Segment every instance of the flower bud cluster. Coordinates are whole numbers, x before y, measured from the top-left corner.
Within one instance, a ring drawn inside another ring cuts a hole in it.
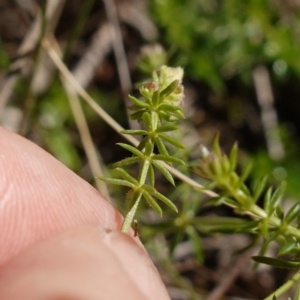
[[[184,88],[182,84],[181,85],[184,72],[182,68],[179,67],[175,68],[165,66],[161,66],[158,70],[153,72],[152,81],[146,83],[142,86],[140,90],[141,94],[148,96],[146,100],[151,99],[155,91],[163,92],[171,83],[177,81],[177,84],[171,93],[166,96],[163,100],[164,103],[174,104],[177,105],[181,105],[184,97]]]

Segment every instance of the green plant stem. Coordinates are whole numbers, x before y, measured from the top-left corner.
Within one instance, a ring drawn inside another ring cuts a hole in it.
[[[142,193],[140,193],[137,199],[136,199],[134,204],[131,209],[127,213],[122,225],[121,232],[127,233],[129,230],[133,221],[134,217],[138,207],[139,203],[141,199]]]
[[[263,209],[256,205],[251,204],[253,205],[248,206],[245,212],[245,214],[251,215],[252,217],[262,219],[268,219],[268,223],[273,226],[278,227],[282,226],[281,225],[281,220],[275,216],[269,217]],[[248,196],[243,191],[239,189],[237,190],[233,188],[232,187],[229,182],[224,184],[224,188],[230,192],[230,194],[234,196],[238,201],[240,203],[244,206],[248,204],[246,199]],[[292,226],[289,225],[283,228],[282,227],[282,231],[289,235],[296,237],[300,240],[300,230]],[[236,208],[237,208],[230,203],[226,203],[226,201],[225,200],[225,204],[231,207]],[[253,201],[249,201],[250,203]]]
[[[300,271],[299,271],[290,279],[287,282],[274,292],[264,299],[262,300],[273,300],[274,295],[275,296],[278,297],[284,293],[292,287],[300,278]]]
[[[147,146],[146,144],[145,159],[143,162],[138,178],[138,182],[140,187],[145,184],[150,164],[150,162],[148,158],[152,154],[154,146],[153,145],[151,141],[148,141]],[[137,198],[133,200],[136,202],[134,204],[131,208],[126,215],[122,225],[121,231],[127,233],[129,230],[134,219],[135,214],[138,207],[138,205],[142,196],[142,192],[140,192]]]

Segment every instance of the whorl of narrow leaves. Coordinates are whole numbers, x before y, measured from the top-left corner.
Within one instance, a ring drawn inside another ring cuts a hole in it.
[[[184,71],[180,68],[171,68],[163,65],[161,68],[153,73],[152,81],[145,83],[140,89],[141,99],[128,95],[133,104],[129,108],[132,112],[130,118],[143,124],[144,129],[136,130],[122,130],[122,134],[142,136],[142,140],[137,148],[127,144],[119,143],[118,145],[130,152],[131,156],[113,164],[111,167],[116,168],[123,179],[117,179],[102,177],[97,178],[108,183],[126,186],[131,188],[127,195],[127,199],[132,202],[130,204],[130,209],[123,224],[122,231],[127,232],[132,221],[140,199],[142,198],[161,216],[163,211],[157,202],[159,200],[177,212],[176,206],[167,198],[161,194],[154,188],[155,180],[155,176],[154,169],[156,168],[171,184],[175,185],[173,177],[161,162],[169,163],[184,164],[180,159],[170,156],[165,143],[169,144],[180,149],[185,149],[184,145],[166,133],[179,129],[176,125],[167,123],[176,121],[184,117],[181,107],[184,95],[181,83]],[[132,177],[122,168],[136,163],[141,163],[141,167],[137,181]],[[155,146],[159,154],[154,154]],[[148,181],[150,185],[145,184]]]
[[[255,239],[255,243],[262,239],[264,240],[263,244],[258,256],[252,258],[258,263],[263,263],[272,265],[276,267],[291,268],[300,268],[300,262],[291,260],[290,261],[274,258],[264,257],[271,242],[276,241],[280,246],[278,256],[289,254],[291,256],[298,259],[300,255],[300,204],[296,202],[285,214],[284,212],[281,203],[285,188],[284,182],[277,188],[271,187],[267,188],[267,176],[258,181],[254,184],[253,189],[249,189],[245,183],[251,171],[252,164],[248,163],[243,169],[240,176],[236,171],[238,149],[236,143],[233,147],[229,155],[225,155],[220,149],[217,136],[213,143],[212,151],[206,150],[208,149],[202,146],[202,158],[198,166],[193,170],[199,175],[212,181],[208,188],[216,187],[220,191],[219,196],[211,199],[206,203],[209,205],[219,205],[224,204],[234,208],[236,213],[244,215],[246,214],[253,218],[253,221],[248,221],[244,224],[228,226],[226,227],[227,231],[235,232],[252,233],[256,235]],[[215,230],[219,232],[226,231],[220,227],[215,226]],[[256,203],[261,198],[263,207],[259,207]],[[221,223],[215,220],[215,224]]]

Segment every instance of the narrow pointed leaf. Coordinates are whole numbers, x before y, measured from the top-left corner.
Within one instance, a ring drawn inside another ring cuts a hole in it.
[[[122,167],[136,163],[142,160],[140,159],[142,158],[136,157],[128,157],[130,158],[126,158],[122,160],[111,165],[110,166],[111,169],[119,168]]]
[[[281,220],[285,219],[284,218],[284,213],[282,207],[279,205],[278,205],[275,210],[277,217]]]
[[[262,236],[267,237],[269,232],[269,228],[268,221],[266,219],[262,219],[264,220],[261,220],[260,228],[262,235]],[[265,254],[264,252],[263,254]]]
[[[278,234],[276,233],[271,234],[268,238],[268,239],[265,240],[262,246],[258,256],[264,256],[268,249],[271,241],[272,241],[276,238]],[[259,264],[259,262],[257,262],[254,264],[254,268],[257,268]],[[267,222],[268,221],[264,222],[267,223]]]
[[[159,133],[159,137],[160,137],[176,147],[180,148],[181,149],[186,149],[186,147],[184,145],[173,138],[165,134],[161,133]]]
[[[137,149],[141,151],[143,150],[150,139],[150,138],[151,137],[147,136],[145,137],[144,137],[138,146]]]
[[[254,190],[254,197],[253,197],[255,202],[257,202],[262,193],[266,186],[268,180],[268,176],[264,176],[260,181],[259,179],[255,185]]]
[[[159,111],[158,113],[160,117],[164,120],[169,121],[167,122],[172,122],[178,120],[178,117],[174,116],[173,116],[162,111]]]
[[[129,118],[132,120],[138,120],[140,122],[142,119],[142,117],[144,113],[144,111],[140,110],[142,111],[139,111],[135,113],[129,115]]]
[[[219,143],[219,134],[217,134],[214,139],[213,142],[213,147],[212,145],[213,150],[217,157],[221,157],[222,155]]]
[[[225,174],[229,174],[231,173],[230,164],[228,157],[225,154],[222,159],[222,161],[220,165],[223,173]]]
[[[150,114],[148,112],[144,112],[142,116],[142,117],[144,124],[149,131],[152,131],[152,127],[151,118]]]
[[[184,161],[182,161],[182,160],[171,156],[161,155],[153,155],[151,158],[154,160],[158,160],[167,162],[176,163],[183,165],[185,165]]]
[[[197,232],[193,226],[189,226],[186,228],[186,232],[190,239],[192,243],[194,250],[197,262],[200,264],[203,263],[203,249],[202,245],[201,240]]]
[[[154,146],[152,142],[150,141],[152,140],[149,140],[146,145],[145,150],[145,156],[149,156],[147,157],[151,156],[151,155],[153,152]]]
[[[219,196],[217,197],[213,197],[208,200],[205,202],[205,206],[219,206],[223,204],[224,204],[224,202],[228,199],[224,196]]]
[[[150,101],[151,99],[151,93],[143,88],[140,88],[139,90],[142,96],[144,96],[144,97],[146,101]]]
[[[148,175],[150,182],[150,183],[153,187],[155,184],[155,175],[154,170],[151,164],[150,165],[148,171]]]
[[[159,103],[159,92],[158,90],[154,92],[152,98],[152,102],[154,107],[156,107]]]
[[[279,253],[278,251],[278,256],[281,256],[289,253],[297,246],[296,242],[291,242],[293,243],[289,243],[280,248]]]
[[[153,198],[148,192],[144,191],[143,194],[144,197],[147,202],[156,212],[161,218],[162,216],[162,210],[161,208]]]
[[[238,210],[239,206],[239,204],[235,199],[227,198],[226,197],[226,201],[225,203],[232,206],[236,206],[235,210],[234,211],[239,214],[245,213],[243,212],[245,211],[240,211]]]
[[[178,212],[178,211],[177,207],[173,204],[173,202],[166,197],[160,193],[156,191],[155,193],[151,193],[152,195],[163,202],[172,209],[176,212]]]
[[[136,105],[142,108],[149,108],[150,106],[149,104],[134,97],[130,95],[128,95],[128,98]]]
[[[158,191],[152,186],[150,186],[145,184],[143,185],[142,186],[142,190],[147,192],[151,194],[154,194]]]
[[[182,112],[181,110],[176,110],[170,113],[172,114],[179,118],[184,119],[185,117],[185,116]]]
[[[280,186],[276,189],[271,198],[271,206],[275,208],[279,205],[283,196],[285,190],[286,184],[284,181]]]
[[[145,130],[123,130],[121,131],[120,132],[120,133],[130,135],[146,135],[149,133]]]
[[[264,209],[267,213],[270,216],[273,212],[275,209],[276,208],[272,207],[271,198],[273,189],[271,188],[273,187],[269,187],[265,195],[264,200]]]
[[[157,161],[153,160],[155,161],[152,161],[152,163],[165,177],[174,187],[175,185],[175,183],[173,178],[169,171],[162,165]]]
[[[123,148],[131,152],[135,155],[141,158],[145,157],[144,156],[144,154],[136,148],[130,145],[122,143],[118,143],[116,144]]]
[[[122,177],[126,180],[132,183],[136,186],[138,185],[138,181],[126,172],[124,169],[120,168],[116,168],[115,171]]]
[[[300,212],[300,204],[298,203],[297,203],[292,206],[292,207],[288,212],[286,216],[284,221],[286,224],[290,224],[294,219],[296,219]]]
[[[232,148],[230,153],[229,160],[230,168],[230,172],[232,172],[236,169],[237,163],[238,151],[238,147],[237,143],[235,143]]]
[[[224,233],[243,232],[253,232],[253,227],[256,226],[257,228],[257,222],[252,222],[249,225],[249,221],[244,219],[239,218],[225,217],[195,217],[192,222],[192,223],[196,228],[201,230],[201,226],[206,227],[208,232],[220,232]]]
[[[163,103],[159,105],[159,109],[161,109],[166,112],[170,112],[173,113],[179,110],[181,110],[181,107],[177,105],[173,105],[168,103]]]
[[[130,182],[126,180],[111,178],[106,177],[102,176],[97,176],[96,179],[98,179],[107,183],[116,185],[125,186],[133,188],[134,186],[135,185]]]
[[[160,102],[161,102],[167,97],[175,90],[179,83],[179,82],[180,81],[176,80],[174,81],[167,86],[162,92],[161,90],[159,97],[160,95]]]
[[[172,125],[165,125],[163,126],[162,126],[156,129],[156,132],[159,133],[173,131],[178,129],[178,126]]]
[[[244,167],[242,171],[242,173],[240,177],[240,181],[243,182],[247,179],[251,172],[253,166],[253,162],[252,161],[248,161]]]
[[[157,113],[156,112],[152,112],[150,116],[151,120],[152,127],[152,131],[153,129],[158,127],[160,122],[159,121],[159,117]]]
[[[185,235],[184,229],[183,231],[180,227],[179,230],[178,230],[175,232],[175,236],[172,241],[170,245],[170,255],[173,256],[174,252],[174,251],[176,247],[183,239]]]
[[[270,257],[260,256],[253,256],[252,259],[257,262],[259,263],[263,263],[269,265],[280,268],[285,268],[289,269],[298,268],[300,267],[300,262],[292,261],[288,261],[274,258]]]
[[[164,144],[158,136],[156,139],[155,137],[155,143],[157,147],[160,154],[163,155],[169,156],[169,154]]]

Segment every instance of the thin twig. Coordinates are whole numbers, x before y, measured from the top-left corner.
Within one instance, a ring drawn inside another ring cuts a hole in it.
[[[129,69],[127,62],[122,36],[118,19],[115,5],[114,0],[103,0],[105,7],[106,12],[109,22],[111,25],[112,41],[113,49],[115,54],[119,76],[123,94],[124,98],[130,91],[132,86]]]
[[[111,40],[115,57],[122,90],[123,98],[126,108],[127,119],[128,119],[131,128],[140,129],[139,123],[130,119],[129,117],[130,113],[129,109],[130,103],[127,96],[129,92],[130,92],[132,88],[132,84],[130,76],[130,73],[125,52],[121,31],[116,8],[114,0],[103,0],[105,7],[106,13],[110,24]]]
[[[67,83],[64,78],[63,83],[68,96],[69,103],[73,113],[80,135],[85,152],[94,178],[97,176],[104,176],[102,169],[100,165],[98,157],[88,126],[81,104],[77,95],[77,93],[74,93],[74,89]],[[103,181],[97,180],[96,179],[95,183],[98,189],[104,197],[106,199],[111,202],[110,195],[108,191],[107,186]]]
[[[61,79],[68,97],[69,103],[73,113],[80,135],[85,152],[94,178],[97,176],[101,176],[104,175],[100,163],[95,146],[92,139],[85,116],[79,99],[76,92],[71,84],[62,75]],[[105,183],[99,180],[96,180],[96,184],[97,188],[108,201],[112,202],[110,196],[109,192]],[[62,58],[62,54],[58,44],[54,39],[52,42],[58,52]]]
[[[261,65],[256,67],[253,71],[253,75],[254,83],[255,88],[259,105],[261,109],[261,117],[266,139],[268,151],[269,154],[272,159],[277,160],[283,159],[285,155],[285,151],[278,131],[278,122],[277,115],[276,111],[274,107],[274,99],[270,79],[269,73],[266,67]]]
[[[69,70],[64,64],[60,58],[56,50],[51,46],[51,42],[49,39],[45,39],[43,43],[49,54],[56,66],[60,71],[73,86],[77,92],[102,118],[103,120],[117,132],[124,130],[125,129],[121,126],[104,111],[92,98],[82,87],[76,80]],[[140,143],[136,139],[130,136],[126,136],[127,140],[134,145],[136,146]]]

